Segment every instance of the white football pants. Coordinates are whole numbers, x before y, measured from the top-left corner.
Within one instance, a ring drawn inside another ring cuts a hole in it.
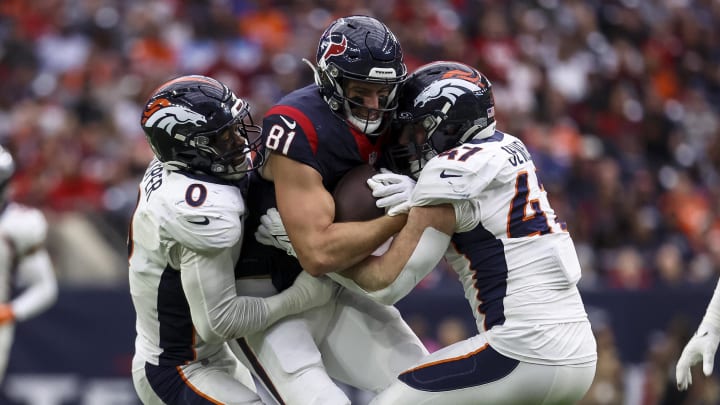
[[[498,405],[508,404],[569,405],[578,402],[588,390],[594,378],[596,363],[592,362],[580,365],[544,365],[527,363],[508,358],[495,351],[488,345],[484,335],[477,335],[432,353],[412,368],[407,370],[387,389],[374,398],[370,405],[413,405],[436,404],[471,405],[487,404]]]
[[[160,390],[169,391],[177,398],[174,402],[178,404],[211,404],[211,403],[259,405],[263,403],[255,390],[255,384],[249,371],[239,363],[237,359],[225,345],[224,349],[204,360],[187,365],[166,368],[167,372],[171,377],[163,379],[164,385],[156,388]],[[165,404],[152,387],[147,375],[145,360],[135,357],[133,361],[132,369],[133,383],[138,396],[144,405],[161,405]]]
[[[337,299],[310,311],[283,319],[263,332],[248,336],[229,346],[280,404],[293,405],[331,404],[335,405],[350,404],[348,397],[333,381],[333,379],[363,390],[379,392],[395,381],[398,374],[419,361],[428,354],[427,350],[400,315],[396,307],[379,304],[362,295],[343,289]],[[245,282],[241,279],[238,283],[238,295],[267,295],[276,293],[269,280],[254,280]]]

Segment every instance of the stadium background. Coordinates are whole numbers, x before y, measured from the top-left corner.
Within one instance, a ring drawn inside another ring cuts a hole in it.
[[[696,377],[690,393],[681,395],[674,389],[674,361],[702,315],[717,280],[720,261],[720,2],[716,0],[528,0],[516,1],[442,0],[322,1],[158,0],[1,0],[0,5],[0,143],[10,148],[19,165],[13,197],[20,201],[43,209],[50,222],[49,246],[62,288],[58,304],[40,317],[19,325],[6,380],[0,390],[0,404],[136,404],[128,373],[134,334],[134,316],[128,295],[125,244],[127,223],[135,201],[137,182],[151,156],[138,123],[143,100],[157,84],[176,74],[197,73],[216,76],[253,104],[256,120],[282,95],[313,80],[301,57],[313,59],[320,32],[334,17],[367,13],[381,19],[399,36],[410,70],[435,59],[459,60],[475,66],[493,81],[500,130],[520,136],[531,150],[552,203],[574,237],[583,266],[581,288],[598,337],[599,359],[596,381],[583,404],[641,404],[720,403],[719,380]],[[431,349],[464,337],[472,327],[469,309],[458,293],[452,274],[441,265],[399,306]]]

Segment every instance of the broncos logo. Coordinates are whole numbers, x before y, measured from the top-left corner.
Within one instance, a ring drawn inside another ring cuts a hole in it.
[[[207,122],[206,118],[202,115],[196,112],[190,110],[182,106],[174,105],[166,99],[159,99],[152,102],[145,110],[141,122],[142,125],[149,128],[158,127],[170,134],[174,134],[174,127],[178,125],[189,124],[193,124],[199,127]]]
[[[478,85],[467,80],[455,78],[449,78],[436,81],[431,84],[422,91],[414,100],[414,106],[422,108],[429,102],[442,97],[445,98],[453,105],[461,95],[470,92],[477,92],[483,90]]]
[[[442,79],[455,78],[462,79],[473,83],[477,85],[482,88],[485,87],[481,80],[481,76],[477,74],[473,71],[469,72],[461,70],[456,69],[447,72],[443,74]]]

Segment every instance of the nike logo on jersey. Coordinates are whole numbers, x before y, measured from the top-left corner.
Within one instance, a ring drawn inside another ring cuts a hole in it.
[[[441,177],[439,178],[449,178],[458,177],[462,177],[462,174],[447,174],[445,170],[442,170],[439,176]]]
[[[281,119],[290,130],[291,128],[291,130],[295,128],[297,124],[295,120],[289,121],[288,119],[281,115],[280,117]]]
[[[203,219],[199,221],[193,221],[188,219],[187,222],[194,224],[201,225],[208,225],[210,221],[208,217],[204,216],[203,215]]]

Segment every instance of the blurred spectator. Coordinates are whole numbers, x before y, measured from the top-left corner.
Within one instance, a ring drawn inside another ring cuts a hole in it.
[[[415,334],[418,336],[425,346],[427,350],[431,353],[442,347],[434,337],[434,332],[431,328],[426,318],[420,314],[415,314],[407,318],[407,322]]]
[[[452,317],[446,317],[437,327],[437,341],[440,347],[445,347],[464,340],[470,337],[468,326],[463,319]]]
[[[642,256],[637,249],[631,246],[625,246],[614,257],[612,261],[613,263],[609,270],[609,281],[608,285],[612,288],[635,290],[640,290],[650,288],[653,282],[651,274],[645,264]]]
[[[182,73],[212,74],[232,83],[237,92],[255,104],[257,117],[288,90],[313,79],[300,58],[312,58],[316,44],[312,40],[333,17],[355,13],[373,13],[393,26],[404,44],[410,69],[435,59],[459,59],[475,65],[493,80],[500,103],[497,108],[510,132],[521,134],[535,155],[546,187],[555,191],[553,202],[577,240],[603,251],[592,259],[596,275],[609,277],[613,264],[606,260],[632,244],[648,259],[649,273],[659,273],[651,252],[663,243],[689,241],[681,250],[678,278],[700,282],[717,271],[720,260],[706,233],[717,220],[718,207],[710,203],[720,197],[719,144],[720,75],[717,71],[720,11],[714,2],[692,1],[684,9],[672,3],[553,1],[508,2],[424,1],[369,2],[361,7],[352,1],[286,2],[281,1],[147,2],[37,0],[27,4],[18,0],[7,0],[0,9],[0,74],[6,84],[0,94],[0,140],[19,155],[19,198],[49,211],[91,210],[105,216],[118,234],[125,233],[123,219],[129,217],[135,192],[129,187],[140,175],[132,156],[150,156],[136,146],[142,137],[136,123],[142,95],[150,91],[152,84]],[[689,265],[697,255],[706,254],[708,273],[691,274]],[[601,279],[594,286],[611,283]]]
[[[624,404],[624,392],[622,367],[614,340],[613,336],[613,332],[609,325],[604,325],[595,331],[598,348],[598,362],[594,381],[588,392],[579,405],[619,405]]]

